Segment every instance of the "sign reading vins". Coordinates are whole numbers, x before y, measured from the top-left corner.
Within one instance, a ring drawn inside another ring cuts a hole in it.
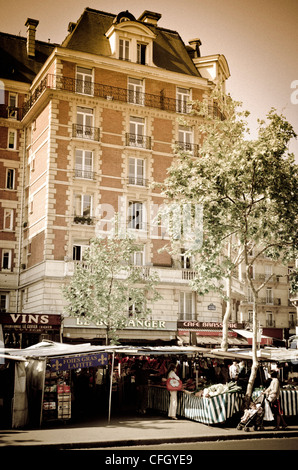
[[[63,357],[59,357],[50,360],[51,370],[56,371],[69,370],[81,368],[96,367],[102,367],[108,365],[108,353],[93,353],[91,354],[85,354],[77,356]]]

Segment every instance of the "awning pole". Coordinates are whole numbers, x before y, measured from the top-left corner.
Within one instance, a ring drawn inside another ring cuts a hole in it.
[[[113,351],[112,356],[112,363],[111,367],[110,382],[109,402],[109,407],[108,422],[110,423],[111,412],[111,408],[112,392],[113,377],[114,365],[114,357],[115,353]]]

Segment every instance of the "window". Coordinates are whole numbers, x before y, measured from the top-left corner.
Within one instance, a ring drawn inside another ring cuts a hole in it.
[[[73,260],[76,261],[82,261],[84,252],[88,247],[89,246],[83,245],[73,245]]]
[[[87,194],[81,195],[80,193],[79,195],[75,195],[75,206],[74,208],[75,216],[86,217],[91,217],[92,215],[92,196]]]
[[[273,313],[271,312],[266,312],[266,326],[270,327],[274,327],[275,326],[273,317]]]
[[[145,260],[144,251],[144,247],[142,250],[134,252],[131,256],[131,258],[130,263],[135,266],[144,266],[144,258]]]
[[[138,43],[137,46],[137,63],[141,64],[146,65],[146,48],[147,48],[146,44],[140,43]]]
[[[139,79],[132,78],[128,78],[128,102],[131,103],[140,105],[144,105],[144,98],[143,91],[144,93],[143,86],[143,81]]]
[[[8,311],[9,299],[9,294],[7,293],[1,292],[0,295],[0,312],[3,313],[4,313]]]
[[[145,122],[146,121],[142,118],[136,117],[130,117],[130,126],[129,143],[130,145],[143,148],[146,147],[146,144],[144,136]]]
[[[273,293],[272,288],[266,288],[266,303],[269,304],[273,304]]]
[[[89,179],[93,179],[93,155],[92,151],[82,150],[76,149],[75,158],[75,177],[80,178]]]
[[[129,40],[121,39],[119,41],[119,59],[122,60],[129,60]]]
[[[135,158],[129,158],[129,184],[137,185],[140,186],[144,186],[145,184],[145,162],[143,159]]]
[[[272,275],[272,265],[265,265],[265,279],[268,280]]]
[[[191,127],[187,126],[179,126],[178,137],[178,141],[181,148],[186,151],[192,151],[193,149],[193,131]]]
[[[186,256],[185,253],[185,249],[181,249],[181,268],[184,269],[191,269],[192,267],[192,258],[190,256]]]
[[[14,150],[16,149],[17,139],[17,132],[18,131],[9,129],[8,132],[8,149],[12,149]]]
[[[4,218],[3,229],[6,231],[12,231],[13,229],[13,213],[14,213],[13,209],[4,209]]]
[[[144,207],[143,203],[137,202],[129,202],[128,215],[128,228],[133,229],[140,230],[144,230],[145,226],[144,219]]]
[[[77,120],[75,136],[94,140],[95,138],[93,124],[93,110],[89,108],[81,107],[77,107]]]
[[[191,106],[188,102],[190,101],[190,91],[189,89],[179,88],[178,86],[177,91],[177,112],[180,113],[189,113],[191,110]]]
[[[12,261],[12,250],[7,249],[3,249],[2,252],[2,270],[7,270],[11,269]]]
[[[9,93],[8,102],[8,118],[13,119],[17,119],[17,94],[15,93]]]
[[[181,292],[180,295],[180,320],[194,320],[195,318],[195,308],[194,293],[190,292]]]
[[[7,169],[6,178],[6,189],[14,189],[15,183],[15,170],[13,169]]]
[[[144,309],[143,304],[141,301],[132,303],[132,299],[130,297],[129,299],[129,317],[132,317],[136,314],[141,314],[143,307]]]
[[[294,312],[290,312],[289,315],[289,327],[291,328],[295,328],[296,326],[296,322],[297,314]]]
[[[93,93],[92,71],[92,69],[89,69],[81,67],[77,67],[76,78],[76,92],[79,93],[88,95],[92,95]]]

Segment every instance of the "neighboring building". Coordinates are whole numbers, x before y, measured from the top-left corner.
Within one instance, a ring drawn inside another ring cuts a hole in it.
[[[102,326],[67,318],[61,322],[64,305],[61,287],[73,273],[74,264],[80,261],[85,248],[93,237],[105,228],[100,222],[100,216],[107,221],[115,211],[124,215],[123,222],[138,238],[141,248],[133,262],[157,271],[160,278],[159,290],[164,298],[153,306],[152,318],[137,323],[128,313],[128,326],[120,334],[121,341],[149,343],[160,341],[175,344],[180,334],[185,341],[198,339],[198,344],[220,344],[220,325],[224,306],[217,296],[198,297],[190,289],[188,283],[192,276],[191,261],[183,255],[175,259],[160,250],[168,241],[163,227],[153,222],[157,209],[163,202],[160,192],[152,183],[163,181],[173,160],[175,145],[187,150],[197,159],[200,139],[198,125],[202,119],[190,115],[190,100],[206,101],[211,116],[220,115],[215,103],[211,102],[210,93],[216,82],[224,88],[230,74],[226,58],[221,54],[204,57],[200,55],[200,40],[196,39],[185,45],[177,32],[159,27],[160,14],[146,11],[137,19],[127,11],[117,15],[86,8],[77,23],[70,23],[67,37],[60,46],[35,40],[37,20],[27,19],[28,34],[26,38],[0,33],[0,152],[1,204],[0,208],[1,240],[1,263],[0,280],[1,312],[0,317],[6,345],[29,345],[44,337],[55,339],[63,336],[65,341],[104,341],[105,333]],[[240,301],[243,297],[243,282],[235,279],[233,287],[234,305],[232,326],[237,328],[237,322],[248,320],[249,312],[240,317]],[[280,321],[274,317],[276,327],[286,327],[286,305]],[[243,340],[236,338],[231,329],[231,344],[240,344]],[[187,117],[188,126],[178,123],[181,116]]]

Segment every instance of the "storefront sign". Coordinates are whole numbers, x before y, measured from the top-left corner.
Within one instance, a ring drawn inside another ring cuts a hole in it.
[[[12,331],[30,333],[41,333],[45,331],[54,330],[59,330],[61,326],[61,316],[53,314],[31,314],[13,313],[9,314],[5,313],[0,315],[0,323],[6,331]]]
[[[125,328],[132,329],[161,329],[166,330],[166,322],[162,320],[144,319],[132,319],[127,320]],[[90,326],[103,328],[107,328],[107,323],[100,320],[96,321],[92,321],[82,318],[76,318],[76,326]]]
[[[62,357],[58,357],[50,360],[50,363],[52,371],[73,370],[73,369],[93,367],[100,367],[108,365],[108,353],[95,353],[93,354],[85,354],[77,356]]]
[[[183,328],[191,329],[208,328],[212,329],[213,328],[220,328],[224,327],[222,322],[201,322],[193,320],[186,320],[184,321],[178,321],[177,323],[178,329]],[[228,324],[228,328],[233,329],[242,328],[242,324],[236,322],[234,323],[230,323]]]

